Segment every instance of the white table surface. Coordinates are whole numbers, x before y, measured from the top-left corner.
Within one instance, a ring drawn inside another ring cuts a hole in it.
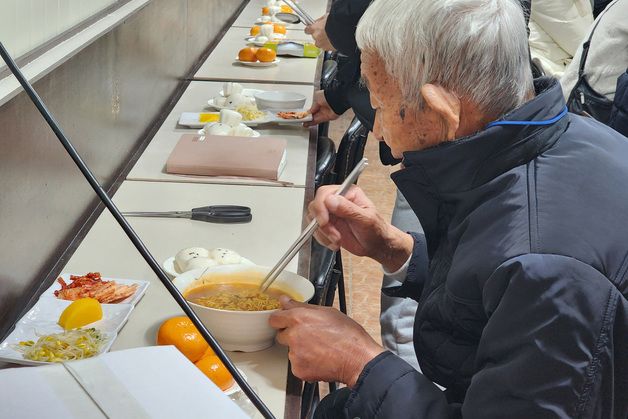
[[[253,219],[251,223],[230,225],[178,219],[128,218],[132,225],[159,263],[182,248],[194,246],[231,248],[257,263],[271,265],[277,260],[300,233],[304,190],[297,188],[264,188],[240,186],[156,183],[152,182],[124,182],[113,199],[121,210],[176,210],[211,204],[240,204],[252,207]],[[180,309],[106,210],[99,218],[64,268],[64,272],[84,273],[97,270],[104,276],[147,280],[151,282],[144,297],[138,304],[113,345],[112,350],[154,345],[157,329],[164,320],[182,313]],[[229,353],[239,368],[243,370],[264,401],[278,418],[283,416],[288,359],[286,349],[276,345],[266,350],[250,353]],[[291,271],[297,271],[297,259],[286,268]]]
[[[246,27],[250,28],[255,22],[256,19],[263,15],[261,10],[266,4],[266,0],[251,0],[238,17],[232,26],[239,27]],[[301,6],[312,18],[317,19],[326,13],[327,7],[327,0],[301,0],[299,3]],[[305,26],[300,23],[290,26],[290,29],[295,29],[302,30]]]
[[[217,95],[222,88],[222,82],[192,81],[176,105],[127,176],[127,180],[197,183],[205,183],[280,186],[280,184],[262,180],[179,175],[165,173],[165,167],[166,161],[182,134],[195,133],[199,130],[180,126],[177,123],[182,112],[200,112],[206,110],[207,100]],[[304,188],[306,183],[309,136],[309,130],[295,124],[289,125],[280,125],[266,124],[256,127],[252,127],[263,135],[281,136],[287,140],[287,165],[280,176],[279,181],[290,183],[292,186]],[[292,91],[306,95],[306,109],[310,107],[313,94],[313,86],[272,84],[243,83],[243,87],[270,90]]]
[[[223,38],[192,78],[196,80],[210,80],[245,81],[263,83],[291,83],[313,85],[315,82],[317,65],[323,54],[317,58],[279,57],[281,61],[276,65],[268,67],[249,67],[235,62],[239,51],[247,45],[245,39],[249,34],[250,28],[233,27],[228,30]],[[313,41],[310,36],[305,34],[301,31],[295,31],[289,30],[287,36],[293,39]]]

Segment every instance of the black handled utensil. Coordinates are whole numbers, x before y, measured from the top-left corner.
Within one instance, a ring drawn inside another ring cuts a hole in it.
[[[215,205],[195,208],[190,211],[173,211],[151,212],[144,211],[126,212],[122,212],[122,215],[129,217],[147,217],[170,218],[183,218],[200,221],[215,223],[249,223],[252,219],[251,209],[249,207],[233,205]]]

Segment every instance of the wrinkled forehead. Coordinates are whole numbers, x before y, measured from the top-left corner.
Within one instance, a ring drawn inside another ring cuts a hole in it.
[[[362,52],[361,73],[362,80],[371,93],[381,100],[396,98],[397,95],[401,93],[397,81],[391,76],[387,70],[384,62],[378,54],[370,52]]]

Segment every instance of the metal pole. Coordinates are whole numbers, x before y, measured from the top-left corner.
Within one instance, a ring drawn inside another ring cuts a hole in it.
[[[65,135],[52,115],[31,85],[26,79],[2,43],[0,41],[0,55],[39,111],[90,185],[118,223],[141,255],[184,312],[188,316],[212,349],[230,372],[239,386],[263,416],[268,419],[275,418],[267,407],[243,377],[212,335],[200,320],[179,291],[174,285],[121,213],[80,156],[70,141]]]

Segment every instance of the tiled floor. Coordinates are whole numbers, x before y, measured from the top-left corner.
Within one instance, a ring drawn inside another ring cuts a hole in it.
[[[349,315],[360,324],[379,342],[381,341],[379,319],[382,272],[380,265],[370,259],[351,255],[344,251],[343,256],[344,274],[346,283],[347,301]],[[361,176],[358,184],[375,204],[385,218],[390,219],[396,194],[396,188],[388,175],[397,168],[382,165],[379,160],[378,143],[374,138],[369,137],[364,155],[369,159],[369,166]],[[331,123],[329,135],[337,144],[354,115],[348,112],[337,120]]]

